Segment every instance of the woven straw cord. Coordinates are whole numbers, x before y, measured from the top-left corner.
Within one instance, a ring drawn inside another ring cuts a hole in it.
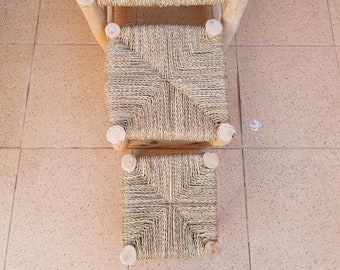
[[[204,28],[191,26],[161,25],[145,26],[122,27],[120,38],[111,40],[109,44],[106,67],[107,71],[106,98],[110,119],[113,125],[122,125],[126,130],[128,140],[171,140],[194,141],[206,141],[215,140],[218,126],[229,121],[227,106],[226,79],[226,70],[222,37],[208,38]]]
[[[203,255],[205,244],[209,241],[217,241],[216,184],[216,178],[215,171],[204,166],[202,155],[171,155],[167,156],[146,156],[138,159],[136,169],[130,173],[126,173],[123,179],[124,195],[123,245],[131,244],[136,247],[138,259],[165,258],[182,258],[197,257]]]
[[[160,7],[173,6],[182,6],[203,5],[210,5],[223,4],[227,1],[225,0],[131,0],[97,0],[98,5],[103,7],[104,6],[123,6],[127,7],[142,6],[146,7],[149,6],[156,6]]]

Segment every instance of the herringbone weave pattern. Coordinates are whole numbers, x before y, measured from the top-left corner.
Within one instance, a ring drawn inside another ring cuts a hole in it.
[[[155,25],[153,26],[141,26],[123,27],[119,38],[110,41],[107,56],[107,73],[106,96],[110,119],[113,125],[119,125],[125,128],[128,140],[157,140],[208,141],[216,139],[216,132],[219,124],[229,122],[227,107],[226,78],[225,72],[226,70],[222,37],[208,38],[204,28],[191,26]]]
[[[207,242],[217,240],[216,187],[216,178],[215,171],[204,166],[202,155],[170,155],[168,156],[146,156],[138,159],[136,169],[130,173],[126,173],[123,179],[124,197],[123,245],[130,244],[136,247],[138,258],[146,259],[155,258],[184,258],[201,256],[204,251],[204,247]]]

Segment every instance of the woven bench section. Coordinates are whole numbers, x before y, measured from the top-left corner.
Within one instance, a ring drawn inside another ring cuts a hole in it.
[[[171,155],[167,156],[146,156],[138,158],[133,171],[125,173],[123,180],[124,199],[123,246],[132,245],[137,250],[137,259],[166,258],[183,258],[198,257],[204,254],[205,245],[217,240],[216,181],[215,168],[209,168],[205,165],[203,155]]]
[[[149,6],[157,6],[161,7],[172,6],[182,6],[203,5],[210,5],[223,4],[227,2],[226,0],[97,0],[98,5],[101,6],[123,6],[127,7],[142,6],[146,7]]]
[[[205,142],[217,139],[217,130],[221,123],[228,123],[226,72],[224,49],[221,37],[208,38],[205,28],[193,26],[159,25],[151,25],[149,26],[140,26],[122,27],[119,37],[111,40],[108,46],[106,68],[107,72],[106,97],[110,120],[113,126],[117,125],[125,128],[127,140],[140,140],[188,141]]]

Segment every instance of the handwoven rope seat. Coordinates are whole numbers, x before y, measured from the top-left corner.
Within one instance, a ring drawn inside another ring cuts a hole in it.
[[[127,140],[195,141],[202,142],[216,140],[217,136],[217,130],[220,124],[230,122],[227,108],[226,71],[223,42],[221,37],[208,38],[204,27],[195,26],[161,25],[151,25],[147,26],[132,26],[122,27],[119,38],[110,40],[107,55],[106,71],[107,69],[106,98],[111,124],[123,127],[126,131]]]
[[[126,172],[123,178],[124,202],[123,235],[123,245],[133,245],[137,251],[137,258],[141,259],[162,258],[183,258],[198,257],[204,254],[204,245],[210,241],[217,241],[217,217],[216,206],[217,202],[216,187],[216,177],[215,170],[207,168],[204,164],[203,155],[170,155],[166,156],[146,156],[138,158],[136,168],[131,172]]]
[[[98,5],[101,6],[123,6],[127,7],[142,6],[146,7],[149,6],[157,6],[161,7],[172,6],[183,6],[204,5],[211,5],[222,4],[226,2],[228,0],[97,0]]]

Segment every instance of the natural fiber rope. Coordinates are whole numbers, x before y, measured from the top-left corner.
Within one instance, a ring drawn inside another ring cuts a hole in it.
[[[97,0],[98,5],[101,6],[124,6],[128,7],[139,6],[157,6],[161,7],[172,6],[182,6],[203,5],[211,5],[222,4],[226,2],[228,0]]]
[[[204,247],[207,241],[217,241],[216,184],[216,176],[213,169],[208,169],[203,163],[202,155],[171,155],[167,156],[146,156],[138,159],[136,169],[130,173],[126,173],[123,179],[124,197],[123,245],[131,244],[136,247],[138,259],[160,258],[184,258],[201,256],[204,251]]]
[[[106,98],[110,119],[113,125],[122,125],[126,130],[128,140],[171,140],[194,141],[206,141],[215,140],[218,126],[222,123],[229,122],[227,107],[225,61],[222,37],[209,38],[203,27],[167,25],[156,25],[154,26],[144,26],[122,27],[120,37],[110,41],[107,53],[107,71]]]

